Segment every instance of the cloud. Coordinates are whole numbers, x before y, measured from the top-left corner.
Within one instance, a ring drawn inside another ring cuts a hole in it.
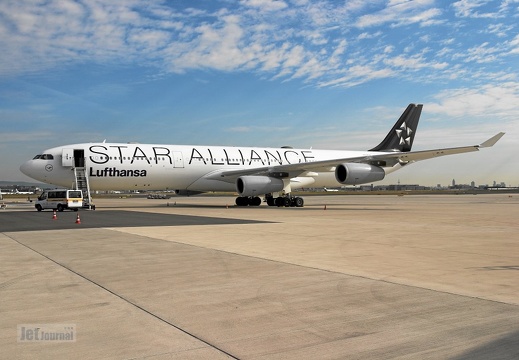
[[[383,35],[383,33],[382,31],[378,31],[374,33],[372,33],[364,32],[359,35],[358,35],[357,39],[360,40],[371,39],[379,37]]]
[[[479,18],[495,18],[499,17],[499,9],[495,9],[495,12],[489,11],[479,11],[481,8],[485,8],[494,1],[490,0],[461,0],[453,3],[452,5],[455,10],[456,16],[460,17]]]
[[[519,35],[516,35],[514,39],[509,42],[508,44],[510,48],[510,54],[519,54]]]
[[[385,63],[393,67],[404,68],[412,70],[417,70],[425,68],[444,69],[449,65],[444,62],[440,63],[436,62],[429,62],[424,59],[422,55],[406,56],[400,55],[392,58],[388,58],[384,60]]]
[[[513,25],[497,24],[492,24],[488,26],[487,32],[491,34],[495,34],[497,36],[501,38],[506,37],[510,31],[513,31],[514,27]]]
[[[436,101],[427,105],[427,111],[433,113],[446,115],[450,117],[460,117],[483,118],[519,119],[519,82],[506,82],[501,84],[488,84],[475,88],[462,88],[446,90],[442,91],[435,96]]]
[[[519,52],[519,41],[510,30],[516,26],[513,21],[492,24],[480,32],[479,44],[465,41],[471,32],[459,31],[457,23],[449,21],[456,15],[466,19],[463,26],[479,25],[470,21],[478,14],[498,13],[501,18],[513,11],[512,3],[504,2],[499,7],[487,1],[458,1],[451,7],[439,9],[433,0],[367,2],[358,0],[345,2],[321,0],[312,1],[252,0],[233,2],[216,0],[204,8],[182,7],[178,2],[134,0],[119,2],[73,0],[0,1],[0,46],[3,51],[0,60],[0,76],[15,76],[19,74],[31,74],[89,63],[118,66],[134,65],[155,69],[157,74],[184,73],[195,70],[211,70],[227,72],[253,72],[264,78],[286,81],[296,80],[316,86],[340,86],[349,87],[382,78],[400,77],[415,81],[414,70],[426,71],[420,79],[461,79],[460,74],[466,74],[465,79],[475,80],[477,76],[504,70],[502,64]],[[425,27],[439,27],[433,32],[420,30]]]
[[[424,8],[433,4],[433,0],[418,0],[416,1],[390,1],[386,7],[375,13],[360,16],[356,23],[356,27],[363,28],[377,26],[379,26],[390,22],[392,26],[402,26],[414,23],[418,23],[422,26],[427,26],[439,23],[439,21],[435,19],[442,13],[440,9],[434,8],[424,9]]]
[[[395,71],[388,67],[378,68],[372,65],[368,64],[362,65],[356,65],[349,67],[343,76],[329,81],[319,83],[319,87],[326,87],[330,86],[341,87],[352,87],[372,80],[379,79],[387,78],[391,77],[395,75]]]
[[[283,1],[279,0],[243,0],[242,3],[246,6],[254,7],[259,8],[265,11],[277,11],[285,9],[288,5]]]
[[[193,39],[188,42],[176,42],[169,44],[165,51],[166,59],[171,59],[170,69],[175,72],[183,72],[189,69],[204,68],[209,68],[227,71],[240,68],[246,66],[251,67],[255,66],[254,61],[254,47],[245,47],[242,41],[244,34],[244,30],[240,23],[240,17],[236,15],[227,15],[222,17],[215,27],[214,24],[203,24],[193,29]]]

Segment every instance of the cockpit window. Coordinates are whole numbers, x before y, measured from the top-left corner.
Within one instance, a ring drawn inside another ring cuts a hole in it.
[[[33,160],[37,159],[48,160],[53,160],[54,158],[52,154],[38,154],[40,155],[36,155],[33,159]]]

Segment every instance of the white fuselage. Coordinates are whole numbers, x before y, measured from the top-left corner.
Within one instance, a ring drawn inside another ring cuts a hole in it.
[[[236,191],[234,182],[221,181],[206,177],[217,172],[223,171],[246,170],[271,166],[304,163],[333,159],[363,156],[369,156],[369,151],[346,151],[276,148],[231,147],[214,146],[102,143],[84,143],[53,148],[45,151],[43,156],[28,161],[21,166],[21,171],[34,179],[58,186],[71,187],[75,180],[73,169],[76,165],[73,153],[79,151],[82,156],[92,190],[133,190],[158,189],[204,191]],[[313,171],[300,174],[290,182],[293,189],[307,187],[333,187],[342,185],[335,179],[333,166],[318,172]],[[393,168],[385,168],[386,173]]]

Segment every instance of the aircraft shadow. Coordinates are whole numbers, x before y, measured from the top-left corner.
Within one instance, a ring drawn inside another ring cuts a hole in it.
[[[499,359],[519,359],[519,330],[507,334],[495,340],[472,349],[461,355],[453,357],[450,360],[476,360]]]

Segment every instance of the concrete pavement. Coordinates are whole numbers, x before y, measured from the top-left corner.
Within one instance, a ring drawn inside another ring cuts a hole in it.
[[[130,199],[98,200],[96,212],[80,212],[83,224],[45,230],[27,229],[7,212],[0,215],[0,349],[11,358],[182,358],[298,359],[391,358],[513,359],[519,357],[519,256],[518,233],[519,196],[495,195],[423,196],[307,196],[305,208],[241,208],[230,206],[234,199],[222,197],[198,197],[164,200]],[[66,343],[19,342],[17,331],[19,324],[53,324],[76,324],[76,342]],[[30,212],[18,216],[26,223],[27,217],[36,216],[55,225],[75,213],[60,213],[57,221],[50,220],[51,213]],[[126,216],[129,227],[120,222]]]

